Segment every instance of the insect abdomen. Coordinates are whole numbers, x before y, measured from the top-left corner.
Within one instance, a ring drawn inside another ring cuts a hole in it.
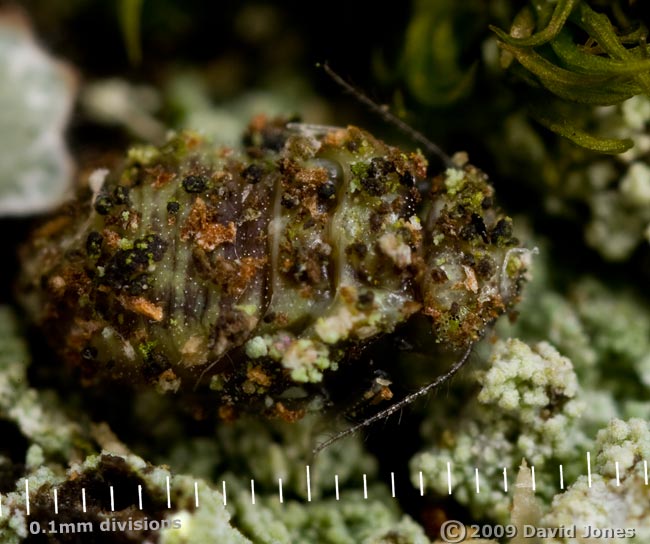
[[[416,182],[425,178],[426,162],[419,153],[407,154],[380,141],[360,129],[301,130],[259,120],[252,125],[245,152],[213,147],[189,132],[177,136],[160,149],[148,148],[132,151],[122,171],[108,176],[97,195],[88,193],[37,232],[24,252],[24,296],[27,306],[65,360],[79,369],[88,384],[113,379],[175,391],[192,389],[197,383],[209,384],[223,404],[246,408],[254,397],[271,409],[282,401],[285,390],[316,382],[344,361],[346,351],[391,331],[419,310],[431,316],[440,341],[460,346],[474,340],[483,328],[513,301],[516,289],[506,295],[499,287],[506,252],[514,243],[510,235],[494,235],[502,215],[486,202],[493,190],[477,170],[459,169],[455,176],[466,180],[453,191],[438,179],[423,208]],[[510,272],[514,284],[524,275],[525,263]],[[464,284],[451,277],[460,270],[467,274]]]

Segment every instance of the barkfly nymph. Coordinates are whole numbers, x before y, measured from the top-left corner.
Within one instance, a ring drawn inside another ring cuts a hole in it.
[[[22,253],[21,299],[64,362],[74,368],[84,386],[116,381],[181,396],[204,393],[223,419],[245,412],[294,420],[320,407],[328,396],[324,385],[338,372],[356,364],[361,350],[418,315],[428,318],[435,341],[462,354],[445,376],[376,416],[386,415],[450,377],[466,361],[471,347],[489,325],[516,301],[528,264],[528,254],[512,235],[511,219],[495,206],[494,191],[483,172],[467,163],[451,162],[439,176],[427,179],[427,161],[420,152],[406,152],[381,141],[358,127],[338,128],[296,124],[260,117],[253,119],[240,149],[214,147],[192,132],[178,133],[162,146],[132,148],[119,171],[93,173],[93,183],[32,234]],[[372,398],[359,400],[380,406],[391,398],[390,380],[379,375]]]

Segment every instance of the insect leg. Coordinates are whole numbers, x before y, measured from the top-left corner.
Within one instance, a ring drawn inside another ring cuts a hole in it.
[[[339,440],[364,428],[380,420],[387,418],[396,412],[449,380],[462,368],[469,358],[475,344],[471,343],[468,347],[459,360],[455,362],[447,372],[439,376],[432,382],[418,390],[408,395],[391,406],[356,424],[336,434],[322,443],[316,446],[312,453],[316,454]]]

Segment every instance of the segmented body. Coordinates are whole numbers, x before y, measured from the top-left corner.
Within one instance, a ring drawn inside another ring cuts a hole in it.
[[[160,390],[180,392],[207,385],[212,389],[224,416],[245,409],[263,410],[290,418],[299,417],[310,401],[310,387],[342,364],[351,364],[349,354],[407,321],[415,312],[429,315],[437,341],[460,348],[477,339],[486,326],[514,302],[527,265],[511,233],[510,220],[494,207],[493,190],[482,172],[466,164],[428,181],[425,194],[417,188],[426,178],[426,160],[418,153],[408,153],[385,144],[359,128],[326,129],[258,120],[253,121],[242,150],[212,147],[195,134],[181,133],[162,147],[132,149],[122,170],[108,175],[97,192],[87,191],[36,232],[24,250],[23,298],[34,319],[41,324],[63,359],[80,370],[85,383],[97,384],[106,379],[155,386]]]

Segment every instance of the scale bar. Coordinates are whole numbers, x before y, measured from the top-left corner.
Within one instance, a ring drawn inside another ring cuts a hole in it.
[[[306,471],[307,491],[307,501],[311,503],[311,487],[310,470],[310,466],[306,464]]]
[[[535,470],[535,466],[531,466],[531,475],[532,491],[535,492],[536,488]]]
[[[26,515],[29,516],[30,514],[30,509],[29,488],[29,481],[26,477],[25,482],[25,493],[26,511]]]

